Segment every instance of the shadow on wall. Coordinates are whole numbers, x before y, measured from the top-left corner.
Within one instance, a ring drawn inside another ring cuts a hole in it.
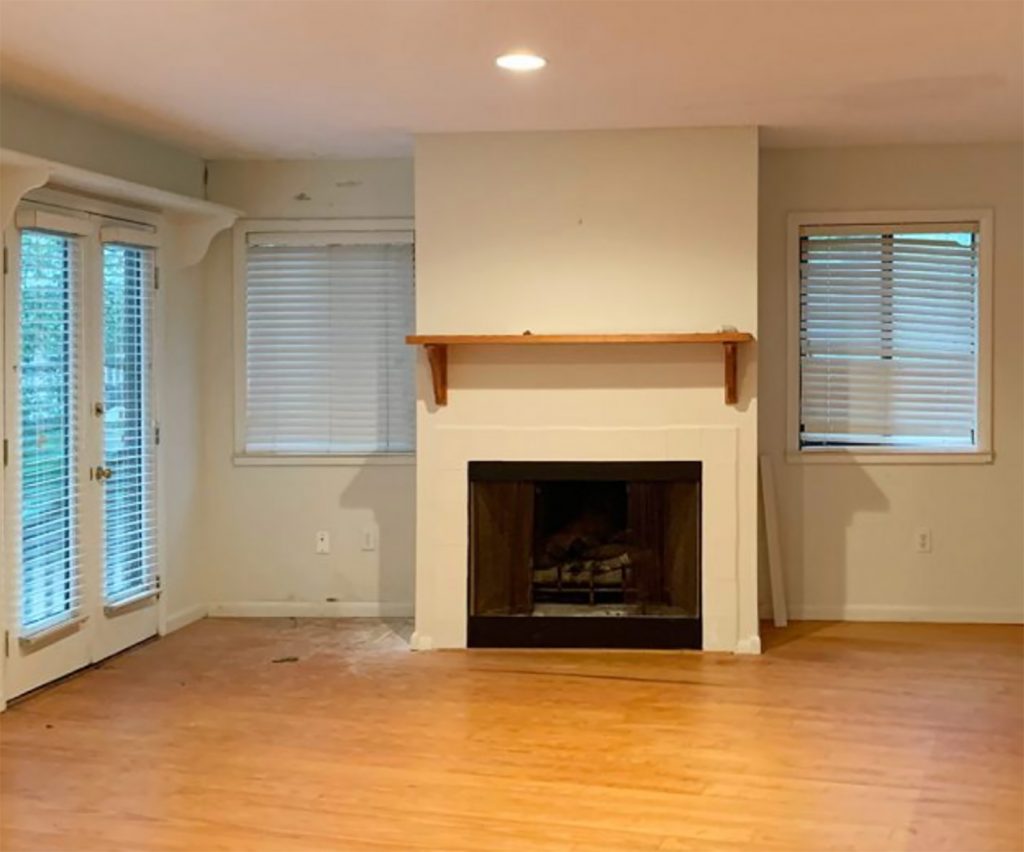
[[[721,345],[560,345],[529,347],[475,346],[453,346],[448,349],[449,387],[453,390],[551,390],[662,389],[724,389],[724,354]],[[740,346],[738,362],[739,410],[745,411],[756,388],[756,342]],[[425,357],[420,356],[420,368],[429,389],[429,371]],[[428,394],[428,408],[433,411],[432,395]]]
[[[484,389],[590,389],[644,387],[659,388],[716,386],[722,382],[722,353],[719,345],[657,345],[566,345],[527,347],[499,346],[453,347],[448,351],[454,386]]]
[[[790,463],[776,454],[773,458],[778,504],[784,581],[791,618],[833,619],[842,617],[848,601],[859,598],[852,593],[859,585],[851,567],[858,564],[858,554],[850,548],[859,539],[850,532],[860,516],[867,513],[880,514],[889,511],[890,501],[862,466],[851,464]],[[767,618],[771,616],[766,549],[762,537],[759,563],[761,611]],[[825,477],[833,483],[831,488],[807,487],[810,477]],[[805,495],[806,490],[814,495],[812,502]]]
[[[378,564],[376,600],[386,604],[411,605],[414,600],[415,520],[415,489],[413,468],[406,466],[374,465],[358,469],[338,498],[340,508],[355,512],[369,512],[377,531]]]

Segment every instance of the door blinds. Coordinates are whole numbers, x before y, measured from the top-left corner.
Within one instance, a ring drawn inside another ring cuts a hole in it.
[[[22,230],[20,237],[19,339],[18,348],[18,452],[13,455],[19,484],[10,507],[19,587],[10,599],[18,602],[17,623],[22,637],[43,631],[79,616],[81,597],[81,565],[78,514],[79,396],[79,309],[82,274],[81,246],[79,237],[35,230]]]
[[[103,483],[104,533],[104,601],[112,605],[148,594],[156,589],[156,502],[155,427],[152,402],[152,343],[155,249],[141,246],[108,242],[103,245],[103,445],[104,467],[112,473]]]

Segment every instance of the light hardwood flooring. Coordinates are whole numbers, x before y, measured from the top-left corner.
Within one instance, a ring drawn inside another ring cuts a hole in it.
[[[411,653],[390,624],[376,621],[221,620],[200,622],[16,703],[1,718],[0,846],[6,850],[156,850],[286,852],[292,850],[724,850],[987,852],[1022,849],[1023,632],[1017,627],[805,623],[766,636],[767,652],[760,658],[691,653],[490,651]]]

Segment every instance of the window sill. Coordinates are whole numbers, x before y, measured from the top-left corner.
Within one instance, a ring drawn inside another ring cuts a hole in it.
[[[993,460],[993,453],[989,451],[924,451],[902,450],[866,452],[829,449],[821,450],[790,451],[786,454],[786,461],[793,464],[872,465],[915,465],[926,464],[935,465],[958,464],[990,464]]]
[[[405,467],[415,466],[416,460],[414,453],[390,453],[388,454],[360,455],[340,455],[234,454],[233,459],[234,465],[240,467],[354,467],[392,466]]]

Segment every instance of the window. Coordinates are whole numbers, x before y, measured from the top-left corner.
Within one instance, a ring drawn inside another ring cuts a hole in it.
[[[74,474],[78,464],[79,344],[79,297],[82,279],[81,237],[35,230],[21,231],[20,336],[20,440],[17,459],[20,463],[20,511],[15,518],[20,527],[20,625],[25,635],[60,622],[76,614],[81,598],[78,479]]]
[[[155,447],[152,390],[152,327],[155,290],[156,248],[127,243],[105,242],[103,246],[103,464],[115,473],[104,485],[104,601],[114,605],[149,593],[157,587],[156,564]]]
[[[403,338],[413,330],[413,240],[411,230],[365,229],[347,222],[343,231],[334,223],[303,223],[303,229],[259,230],[255,227],[282,226],[286,223],[249,223],[240,227],[244,238],[243,334],[244,348],[244,415],[239,443],[243,456],[366,456],[412,453],[415,441],[414,353]]]
[[[798,223],[794,237],[798,242],[798,449],[806,454],[820,451],[874,453],[976,453],[987,449],[985,404],[983,318],[982,249],[986,233],[981,220],[930,219],[862,224],[848,221],[831,224]]]

